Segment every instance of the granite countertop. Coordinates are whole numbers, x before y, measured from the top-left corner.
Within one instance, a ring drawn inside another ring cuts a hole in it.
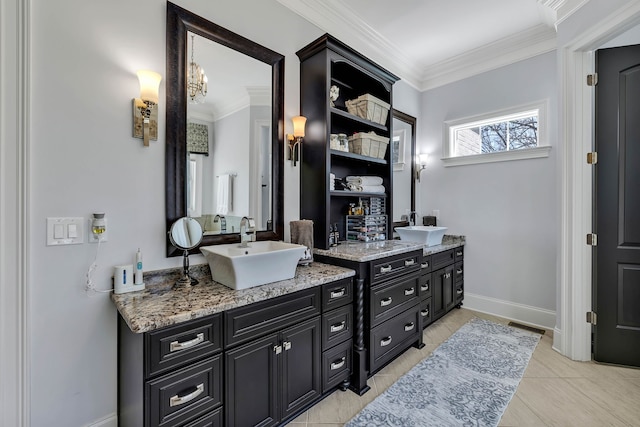
[[[427,255],[443,251],[464,245],[466,240],[464,236],[459,236],[445,235],[441,245],[432,246],[428,247],[422,244],[413,242],[398,240],[390,240],[375,242],[342,241],[338,246],[332,247],[326,250],[314,248],[314,254],[329,257],[359,262],[365,262],[412,251],[422,249],[424,255]]]
[[[314,261],[311,265],[298,267],[294,278],[241,290],[235,290],[213,281],[207,264],[191,266],[190,274],[201,282],[194,286],[174,289],[173,285],[180,276],[181,269],[174,269],[145,273],[144,277],[146,288],[141,291],[122,294],[112,294],[112,299],[121,315],[133,333],[142,333],[235,308],[328,283],[355,275],[355,271],[341,267],[329,265]]]

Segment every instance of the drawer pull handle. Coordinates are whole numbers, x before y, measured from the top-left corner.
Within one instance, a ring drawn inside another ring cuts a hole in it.
[[[292,346],[291,342],[287,341],[284,341],[283,343],[283,347],[285,351],[286,351],[290,350]]]
[[[404,329],[404,330],[408,332],[409,331],[413,330],[415,326],[414,322],[409,322],[411,323],[405,324]]]
[[[337,298],[341,297],[345,295],[346,289],[344,288],[342,288],[338,290],[332,290],[330,293],[330,298]]]
[[[404,265],[406,266],[404,267],[408,267],[411,266],[415,264],[415,260],[413,259],[409,259],[411,260],[405,260]]]
[[[461,289],[459,289],[456,291],[457,295],[461,295],[463,294],[463,290]]]
[[[462,256],[463,254],[463,252],[462,251],[458,251],[457,253],[456,251],[456,256]]]
[[[444,273],[444,278],[447,279],[451,277],[451,273],[446,273],[445,275]]]
[[[332,333],[338,332],[344,329],[346,325],[346,323],[347,322],[343,321],[340,323],[331,325],[330,330],[331,334]]]
[[[174,341],[170,343],[170,352],[178,351],[190,348],[195,346],[203,342],[204,342],[204,333],[198,333],[194,339],[184,342]]]
[[[380,304],[382,307],[390,305],[392,303],[392,299],[391,297],[387,297],[387,298],[381,300],[380,303]]]
[[[275,354],[280,354],[282,351],[282,347],[283,346],[277,345],[273,347],[273,350]]]
[[[380,273],[383,274],[388,273],[392,271],[392,266],[390,265],[385,266],[387,267],[380,267]]]
[[[430,316],[429,315],[429,309],[425,309],[421,311],[421,315],[424,317]]]
[[[458,275],[462,274],[463,272],[463,270],[461,269],[457,269],[456,272]]]
[[[425,262],[421,264],[421,267],[422,269],[430,267],[429,266],[429,262]]]
[[[389,336],[387,338],[381,339],[380,344],[382,347],[387,346],[392,343],[392,338],[393,337]]]
[[[198,396],[204,392],[204,383],[198,385],[194,391],[186,395],[182,396],[175,395],[170,398],[170,407],[182,405],[194,399]]]
[[[411,288],[405,289],[404,292],[405,296],[413,295],[415,290],[413,287]]]
[[[423,291],[428,291],[429,289],[429,285],[427,284],[423,285],[421,287],[422,292]]]
[[[341,357],[343,358],[339,360],[341,361],[333,362],[330,365],[330,369],[332,370],[336,370],[341,368],[345,365],[346,361],[346,359],[345,357]]]

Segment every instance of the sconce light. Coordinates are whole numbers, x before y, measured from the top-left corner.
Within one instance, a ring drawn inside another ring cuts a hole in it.
[[[157,106],[159,99],[159,86],[162,76],[156,72],[145,70],[139,70],[137,74],[140,86],[140,98],[133,99],[133,112],[134,118],[133,137],[143,139],[144,146],[149,146],[149,139],[157,140],[158,128],[158,112]]]
[[[305,126],[307,119],[303,116],[296,116],[292,117],[293,127],[294,129],[293,134],[288,134],[287,137],[289,144],[289,152],[288,159],[293,161],[294,168],[300,156],[300,145],[305,135]]]
[[[420,182],[420,177],[421,171],[425,169],[426,167],[427,162],[428,158],[428,154],[419,154],[416,158],[416,175],[415,177],[418,182]]]

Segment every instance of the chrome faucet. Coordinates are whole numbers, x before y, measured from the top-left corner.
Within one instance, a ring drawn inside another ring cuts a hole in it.
[[[226,220],[224,216],[222,215],[216,214],[216,215],[214,218],[214,223],[216,223],[220,222],[220,228],[221,232],[226,232]]]
[[[241,239],[240,247],[244,248],[248,247],[248,241],[255,241],[256,237],[255,236],[255,222],[253,218],[247,217],[243,217],[240,222],[240,241]]]
[[[415,211],[410,211],[409,214],[409,224],[410,226],[414,226],[415,224],[416,216],[417,212]]]

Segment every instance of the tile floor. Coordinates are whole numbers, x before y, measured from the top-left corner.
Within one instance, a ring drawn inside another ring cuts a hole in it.
[[[499,426],[578,426],[582,427],[621,426],[640,426],[640,369],[631,369],[601,365],[590,362],[574,362],[553,350],[551,332],[547,331],[538,345],[515,394],[502,417]],[[424,330],[425,347],[421,350],[411,348],[367,381],[372,390],[360,396],[350,391],[345,392],[337,391],[291,422],[290,427],[340,427],[378,395],[421,360],[426,357],[442,342],[473,316],[508,324],[507,320],[462,308],[451,312]]]

